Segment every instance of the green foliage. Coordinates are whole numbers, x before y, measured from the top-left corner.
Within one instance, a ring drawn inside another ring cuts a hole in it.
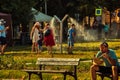
[[[19,69],[23,69],[24,67],[24,62],[21,60],[19,60],[15,61],[13,56],[11,55],[1,55],[0,58],[0,70],[3,69],[15,69],[13,70]]]
[[[45,46],[43,46],[43,52],[40,54],[30,52],[31,50],[31,46],[16,46],[12,47],[8,47],[7,52],[6,50],[5,55],[1,55],[0,58],[0,79],[8,79],[6,78],[13,79],[18,79],[24,77],[24,80],[27,80],[28,78],[28,74],[25,72],[21,71],[21,69],[37,69],[39,68],[35,63],[38,57],[42,57],[47,58],[51,57],[51,55],[48,55]],[[96,52],[97,53],[98,49],[99,51],[99,46],[100,42],[82,42],[80,43],[75,43],[74,49],[73,52],[75,54],[71,55],[67,54],[67,44],[63,44],[63,52],[65,52],[61,54],[58,48],[54,47],[53,49],[54,55],[53,53],[53,57],[60,58],[58,57],[67,58],[80,58],[81,60],[81,61],[77,68],[78,80],[90,80],[90,72],[89,70],[92,63],[91,64],[91,60]],[[108,41],[109,47],[110,48],[114,49],[119,59],[120,57],[120,41],[116,40],[112,41]],[[47,80],[61,80],[63,79],[63,75],[61,74],[52,74],[44,73],[43,76],[44,79]],[[37,75],[33,75],[30,77],[34,80],[39,80],[39,77]],[[56,67],[51,67],[52,69],[57,69],[57,70],[61,69],[60,66],[54,66]],[[68,66],[64,66],[66,67],[62,67],[63,69],[67,68],[67,69],[71,70],[72,68]],[[67,76],[67,80],[74,80],[71,76]],[[90,60],[90,62],[81,62],[85,60]],[[105,78],[105,80],[110,80],[107,78]],[[46,67],[46,68],[50,68],[50,67]],[[99,76],[98,79],[99,80],[100,80]],[[10,64],[12,65],[7,65]]]
[[[30,9],[36,5],[36,1],[38,0],[30,0],[32,1],[26,0],[3,0],[1,1],[0,2],[0,10],[1,8],[0,12],[3,12],[8,13],[12,15],[12,18],[13,26],[19,25],[21,22],[23,26],[24,25],[25,28],[26,26],[30,21],[33,17],[32,10]]]
[[[79,13],[81,20],[87,15],[91,16],[95,16],[94,15],[95,8],[101,7],[105,7],[112,11],[113,11],[118,8],[120,7],[119,2],[120,4],[120,0],[109,0],[111,1],[107,0],[68,0],[70,1],[64,0],[46,0],[47,2],[47,11],[48,15],[52,15],[50,16],[57,15],[61,19],[63,18],[65,14],[67,14],[75,18],[75,14],[78,13]],[[44,14],[45,8],[45,4],[44,0],[30,0],[32,1],[28,0],[4,0],[0,1],[0,12],[5,12],[11,14],[12,14],[12,18],[13,26],[20,25],[18,24],[22,23],[24,27],[23,27],[27,32],[26,28],[28,24],[30,21],[31,19],[32,21],[33,15],[31,9],[33,7],[37,9],[37,11],[38,9],[39,11],[42,6],[42,11]]]
[[[12,56],[8,56],[4,55],[2,56],[0,56],[0,69],[11,69],[13,67],[14,61],[14,60]]]

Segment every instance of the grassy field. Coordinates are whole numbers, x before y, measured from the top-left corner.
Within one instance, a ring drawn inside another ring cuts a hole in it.
[[[73,53],[74,53],[73,55],[67,54],[67,44],[63,44],[62,47],[63,47],[62,50],[63,53],[60,53],[60,51],[59,46],[55,46],[53,49],[53,56],[48,54],[45,46],[43,46],[43,52],[39,54],[31,52],[31,45],[19,46],[7,47],[7,49],[5,53],[5,55],[1,55],[0,58],[0,80],[3,79],[19,79],[24,78],[24,80],[27,80],[27,73],[21,71],[21,69],[34,69],[38,67],[34,65],[36,61],[37,58],[40,57],[48,58],[50,57],[67,58],[80,58],[81,60],[82,61],[87,60],[91,60],[93,58],[94,54],[96,54],[99,49],[99,46],[100,42],[83,42],[81,43],[75,43],[75,47]],[[90,71],[89,73],[90,65],[93,63],[89,62],[80,62],[80,64],[77,68],[78,70],[77,75],[78,73],[78,80],[90,80]],[[119,59],[120,57],[120,42],[118,41],[108,41],[109,47],[115,50],[115,51],[117,55]],[[63,76],[64,75],[58,74],[43,74],[44,80],[62,80]],[[33,74],[31,78],[34,80],[39,80],[38,76],[34,75]],[[68,76],[67,75],[67,80],[75,80],[72,77]],[[29,66],[24,64],[27,63],[34,63],[30,65]],[[106,78],[105,80],[110,80]],[[99,78],[98,76],[98,80],[100,80]]]

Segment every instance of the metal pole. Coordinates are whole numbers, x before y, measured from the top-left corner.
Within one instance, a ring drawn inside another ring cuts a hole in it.
[[[62,44],[63,32],[63,24],[64,20],[68,17],[67,13],[63,18],[61,22],[60,23],[60,30],[61,28],[60,33],[60,42],[61,44],[60,49],[61,54],[62,52]]]
[[[60,47],[60,51],[62,54],[62,43],[63,31],[63,24],[64,20],[69,16],[66,14],[61,21],[56,15],[54,16],[60,23],[60,45],[61,43]]]
[[[63,32],[62,34],[63,30],[62,22],[60,22],[60,45],[61,43],[60,47],[60,51],[62,54],[62,38]]]
[[[45,2],[45,14],[47,14],[47,2],[48,1],[44,0]]]
[[[58,21],[59,23],[60,21],[60,53],[62,53],[62,22],[55,14],[54,16]]]

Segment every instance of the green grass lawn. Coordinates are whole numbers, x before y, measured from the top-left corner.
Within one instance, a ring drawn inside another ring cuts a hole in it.
[[[60,53],[60,46],[57,46],[53,47],[53,56],[48,54],[45,46],[43,46],[43,50],[41,54],[33,53],[31,51],[31,45],[18,46],[8,47],[7,48],[5,54],[0,56],[0,80],[3,79],[16,79],[25,78],[25,80],[27,80],[27,74],[26,72],[22,72],[21,69],[34,69],[38,67],[33,64],[35,63],[37,58],[42,57],[47,58],[51,57],[66,58],[79,58],[82,60],[80,61],[87,60],[91,60],[93,58],[94,54],[96,54],[99,49],[99,46],[100,42],[83,42],[81,43],[75,43],[74,48],[73,55],[67,54],[67,44],[63,44],[62,47],[62,53]],[[90,80],[90,71],[89,73],[90,65],[93,63],[89,62],[85,63],[84,62],[80,62],[79,66],[77,67],[78,71],[77,72],[78,76],[78,80]],[[120,42],[118,41],[109,41],[108,43],[110,48],[114,49],[119,59],[120,57]],[[62,80],[63,76],[64,75],[58,74],[43,74],[44,80]],[[34,75],[32,75],[32,79],[35,80],[39,80],[38,76]],[[68,76],[67,75],[67,80],[75,80],[72,77]],[[30,65],[29,66],[24,64],[27,63],[34,63]],[[105,80],[110,80],[106,78]],[[98,76],[98,80],[100,80],[99,78]]]

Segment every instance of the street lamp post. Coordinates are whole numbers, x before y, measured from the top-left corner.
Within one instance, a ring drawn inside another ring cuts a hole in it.
[[[47,0],[44,0],[45,4],[45,14],[47,14]]]

